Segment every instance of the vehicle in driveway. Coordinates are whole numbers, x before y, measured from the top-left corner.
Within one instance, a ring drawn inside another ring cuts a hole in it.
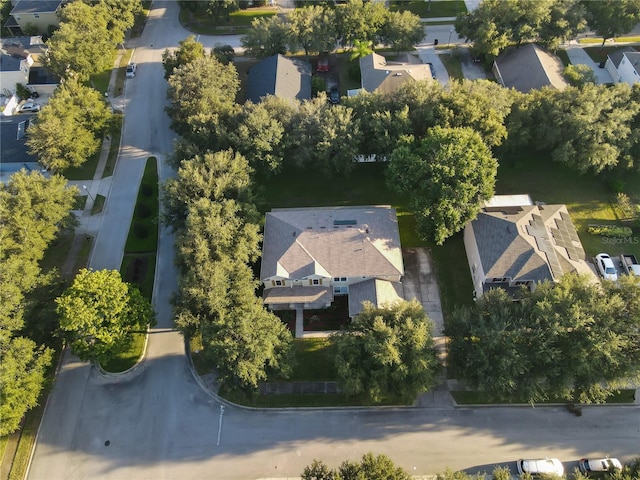
[[[136,74],[137,67],[135,63],[131,63],[127,65],[126,72],[126,78],[134,78]]]
[[[22,113],[31,112],[38,112],[42,109],[40,104],[33,101],[28,101],[22,105],[18,107],[18,112]]]
[[[427,63],[427,64],[429,67],[431,74],[432,78],[435,79],[436,79],[436,74],[435,69],[432,63],[430,62]]]
[[[329,70],[329,61],[328,57],[320,57],[317,62],[317,72],[328,72]]]
[[[521,459],[517,461],[517,468],[520,475],[527,473],[534,477],[538,477],[549,474],[554,474],[560,476],[560,477],[564,475],[564,468],[561,462],[555,458],[547,458],[543,459]]]
[[[601,458],[591,459],[583,458],[579,460],[579,469],[583,474],[590,475],[591,473],[608,472],[618,471],[622,470],[622,463],[616,458],[611,458],[607,457],[605,458]]]
[[[338,88],[334,86],[330,89],[329,94],[329,102],[333,104],[338,104],[340,101],[340,93]]]
[[[599,272],[605,279],[613,281],[617,281],[617,272],[613,262],[611,258],[607,253],[601,253],[595,256],[596,264],[597,268]]]
[[[634,254],[622,254],[620,257],[620,265],[627,274],[632,275],[640,276],[640,263]]]

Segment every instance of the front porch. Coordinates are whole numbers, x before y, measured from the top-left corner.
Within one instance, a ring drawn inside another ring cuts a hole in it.
[[[271,309],[287,326],[294,334],[295,338],[316,337],[323,337],[327,336],[332,332],[339,330],[345,327],[350,320],[349,316],[348,299],[347,295],[340,295],[335,297],[333,302],[327,308],[315,308],[309,309],[296,305],[295,309]]]

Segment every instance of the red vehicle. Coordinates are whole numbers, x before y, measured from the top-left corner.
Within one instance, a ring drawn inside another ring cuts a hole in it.
[[[322,57],[318,59],[317,66],[317,72],[328,72],[329,70],[329,61],[327,57]]]

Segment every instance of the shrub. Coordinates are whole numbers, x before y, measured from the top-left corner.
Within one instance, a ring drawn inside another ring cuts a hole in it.
[[[135,212],[136,217],[143,219],[149,218],[150,217],[152,212],[150,207],[144,203],[138,203],[136,207]]]
[[[26,100],[31,97],[31,93],[27,87],[20,83],[16,83],[16,94],[18,97],[20,101],[25,100]]]
[[[138,222],[134,222],[133,228],[134,234],[138,239],[143,239],[148,237],[149,233],[149,229],[144,223]]]
[[[612,225],[588,225],[588,233],[595,235],[606,236],[618,236],[627,237],[632,235],[632,229],[628,227],[624,227]]]
[[[149,197],[153,195],[154,190],[152,186],[148,184],[143,183],[140,188],[140,193],[145,197]]]

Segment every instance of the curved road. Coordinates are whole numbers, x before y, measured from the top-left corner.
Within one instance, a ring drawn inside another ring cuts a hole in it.
[[[500,408],[314,409],[257,411],[222,405],[196,385],[188,369],[181,336],[173,330],[169,299],[175,288],[176,273],[173,263],[173,238],[165,231],[161,231],[154,301],[159,324],[151,333],[145,362],[126,377],[105,378],[89,366],[66,353],[43,419],[28,476],[30,480],[84,479],[235,479],[295,477],[316,457],[335,467],[345,458],[355,459],[368,451],[386,454],[410,472],[421,475],[441,471],[446,468],[490,470],[495,464],[506,464],[515,471],[514,460],[523,455],[559,456],[570,469],[581,455],[610,453],[626,459],[640,452],[640,411],[638,407],[586,408],[580,419],[559,408]],[[152,154],[163,160],[171,152],[174,135],[164,112],[166,84],[162,77],[161,52],[167,47],[172,47],[189,34],[178,25],[176,3],[156,2],[133,58],[139,66],[136,78],[127,82],[124,99],[126,112],[122,149],[91,263],[92,268],[118,268],[145,159]],[[173,173],[161,164],[160,179],[165,179]],[[209,47],[220,39],[200,38]]]

